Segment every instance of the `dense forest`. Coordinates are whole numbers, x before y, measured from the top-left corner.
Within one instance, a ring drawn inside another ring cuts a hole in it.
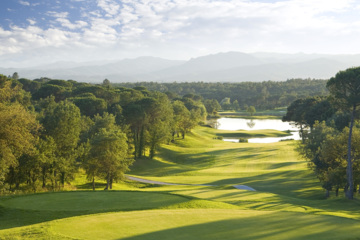
[[[204,99],[215,99],[220,103],[225,99],[229,99],[230,103],[236,106],[238,105],[240,109],[245,109],[249,106],[253,106],[257,109],[263,110],[289,106],[289,104],[297,99],[302,98],[328,95],[328,91],[326,87],[326,80],[306,79],[290,79],[283,82],[276,81],[254,82],[226,83],[193,82],[167,83],[148,82],[128,83],[117,83],[113,86],[132,88],[137,87],[144,87],[152,91],[157,91],[164,92],[173,97],[182,96],[189,94],[199,95]],[[230,105],[223,107],[223,109],[234,108]]]

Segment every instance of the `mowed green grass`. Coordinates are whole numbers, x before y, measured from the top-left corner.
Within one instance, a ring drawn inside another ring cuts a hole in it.
[[[65,192],[45,193],[5,197],[0,198],[0,230],[9,228],[25,226],[56,219],[71,217],[81,215],[85,215],[97,213],[117,211],[128,211],[163,208],[173,205],[184,203],[189,201],[189,197],[170,194],[162,192],[153,192],[145,193],[137,191],[98,191],[94,192],[84,191],[79,191],[75,192]]]
[[[341,239],[345,236],[349,238],[359,237],[360,231],[357,220],[331,218],[327,216],[312,216],[295,213],[283,213],[267,211],[226,210],[220,209],[192,209],[190,210],[150,210],[138,212],[114,213],[80,217],[57,221],[51,224],[50,236],[60,236],[65,238],[88,239],[144,239],[148,240],[169,239],[185,239],[190,240],[207,239],[211,240],[226,239],[311,239]]]
[[[258,111],[252,116],[250,116],[250,114],[244,110],[238,111],[225,111],[219,112],[219,115],[223,117],[225,116],[228,117],[232,117],[237,118],[242,117],[240,118],[255,119],[281,119],[284,115],[285,114],[287,109],[285,108],[278,108],[276,109],[270,110],[266,110]]]
[[[164,145],[158,156],[153,160],[146,160],[140,161],[135,165],[135,169],[131,172],[135,175],[145,176],[150,179],[160,181],[165,181],[175,183],[199,184],[222,185],[220,186],[242,184],[248,185],[260,191],[282,194],[289,196],[319,198],[322,193],[317,180],[313,174],[307,167],[307,162],[299,158],[298,154],[294,151],[297,143],[294,141],[289,141],[270,144],[238,143],[230,143],[219,140],[212,139],[215,130],[208,128],[198,128],[184,140],[178,140],[178,145]]]
[[[174,209],[170,210],[151,210],[122,212],[81,216],[54,221],[44,224],[39,224],[28,227],[3,231],[1,236],[5,239],[48,239],[144,239],[148,240],[167,239],[185,239],[189,240],[204,239],[285,239],[358,239],[360,232],[357,220],[335,217],[305,214],[290,212],[215,209]]]
[[[255,138],[274,137],[281,137],[290,136],[291,134],[285,131],[271,130],[272,129],[266,130],[253,130],[249,131],[245,130],[240,130],[234,131],[222,130],[211,129],[207,130],[210,131],[217,136],[220,136],[224,138]]]
[[[0,239],[360,239],[360,202],[356,200],[350,201],[341,196],[337,198],[324,199],[324,193],[317,179],[307,167],[307,162],[300,158],[294,150],[297,142],[291,141],[269,144],[232,143],[215,140],[216,131],[210,128],[200,127],[186,136],[185,140],[178,139],[175,144],[163,146],[154,160],[145,159],[135,162],[130,175],[163,182],[213,185],[209,186],[170,185],[164,186],[127,182],[114,185],[114,191],[82,191],[35,194],[0,198]],[[240,190],[231,187],[238,184],[247,185],[256,189],[256,192]],[[83,190],[89,185],[82,184],[79,177],[76,183]]]
[[[62,192],[52,193],[34,194],[10,198],[2,200],[1,203],[9,208],[20,209],[48,211],[92,211],[94,212],[101,211],[99,212],[116,210],[120,211],[142,209],[149,209],[166,206],[166,204],[175,204],[187,201],[190,199],[182,196],[173,195],[162,193],[148,193],[144,196],[144,192],[130,191],[124,191],[120,192],[114,191],[102,191],[92,192],[80,191],[78,192]],[[146,201],[143,200],[146,196]]]

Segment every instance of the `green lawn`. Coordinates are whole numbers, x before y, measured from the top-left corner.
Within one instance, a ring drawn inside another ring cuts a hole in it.
[[[263,130],[232,130],[234,131],[228,130],[218,130],[211,128],[210,128],[206,130],[206,131],[213,134],[217,136],[220,136],[224,138],[254,138],[275,137],[281,137],[290,136],[291,134],[287,131],[280,131],[271,129]]]
[[[286,114],[287,108],[276,108],[278,109],[266,110],[257,110],[255,114],[252,116],[250,116],[250,114],[244,110],[238,111],[222,111],[217,114],[222,117],[232,117],[237,118],[242,117],[240,118],[257,119],[282,119],[282,117]]]
[[[357,220],[335,218],[326,216],[314,216],[303,214],[287,212],[287,213],[268,211],[232,210],[216,209],[192,209],[190,210],[151,210],[136,212],[102,214],[72,218],[64,220],[56,221],[51,224],[50,236],[57,236],[80,239],[144,239],[148,240],[171,239],[188,240],[207,239],[211,240],[228,239],[306,239],[310,238],[323,239],[340,239],[344,236],[355,238],[360,234]]]
[[[294,150],[297,142],[291,141],[268,144],[242,143],[231,143],[214,139],[224,132],[204,127],[198,127],[183,140],[178,138],[175,144],[163,145],[154,160],[144,159],[137,161],[132,168],[130,175],[163,182],[194,184],[206,184],[211,186],[170,185],[162,186],[128,181],[114,185],[114,191],[102,192],[103,183],[99,183],[98,191],[88,191],[90,186],[81,174],[74,183],[80,191],[35,194],[0,197],[0,239],[191,239],[360,239],[360,201],[356,199],[352,201],[346,200],[343,196],[324,199],[324,193],[317,179],[307,167],[307,162],[300,158]],[[258,191],[237,190],[231,186],[238,184],[247,185]],[[247,134],[255,135],[260,133],[248,132]],[[278,134],[266,132],[265,134]]]

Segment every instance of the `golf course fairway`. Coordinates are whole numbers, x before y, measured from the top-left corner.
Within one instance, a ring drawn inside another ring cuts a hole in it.
[[[295,150],[298,143],[294,140],[268,144],[242,143],[232,143],[219,140],[218,136],[225,134],[241,135],[241,132],[226,132],[204,127],[198,127],[184,139],[176,139],[175,144],[163,145],[154,159],[141,159],[136,161],[128,174],[135,177],[162,182],[189,185],[162,185],[136,182],[129,180],[114,184],[113,190],[103,191],[104,183],[101,179],[96,182],[97,191],[90,191],[91,187],[81,171],[72,184],[79,190],[71,191],[4,196],[0,197],[0,239],[125,239],[129,240],[142,239],[146,240],[171,239],[291,239],[360,239],[360,200],[347,200],[341,191],[339,198],[332,195],[329,199],[325,199],[325,194],[314,174],[308,169],[306,160],[300,158]],[[246,185],[257,191],[250,191],[234,189],[233,185]],[[269,136],[282,134],[273,131],[263,132]]]

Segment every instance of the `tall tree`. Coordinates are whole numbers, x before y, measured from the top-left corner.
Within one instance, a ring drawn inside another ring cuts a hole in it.
[[[285,116],[283,116],[282,121],[292,122],[296,123],[295,124],[299,129],[299,133],[303,143],[305,142],[305,130],[308,125],[305,119],[306,107],[307,107],[305,103],[307,101],[304,99],[298,99],[291,103],[291,105],[287,108],[287,112]]]
[[[333,185],[333,181],[331,181],[329,171],[332,169],[337,169],[338,165],[335,166],[334,158],[328,155],[324,155],[324,150],[327,149],[336,142],[332,140],[336,139],[338,133],[335,129],[330,127],[329,128],[324,121],[320,123],[316,122],[312,130],[308,135],[304,143],[300,145],[297,149],[303,157],[309,160],[308,166],[312,169],[322,184],[322,186],[326,191],[326,196],[329,196],[329,193],[332,189]]]
[[[42,123],[44,127],[44,134],[53,138],[56,145],[56,149],[55,153],[57,160],[54,167],[55,171],[54,173],[56,180],[58,172],[60,175],[60,181],[63,186],[67,177],[72,175],[75,166],[74,162],[77,155],[76,149],[80,138],[81,124],[81,118],[80,111],[78,107],[72,103],[68,101],[62,101],[56,104],[49,104],[47,109],[45,111],[44,118],[42,119]]]
[[[40,139],[38,144],[37,145],[37,153],[35,156],[35,160],[40,163],[39,164],[41,168],[41,176],[42,188],[46,187],[47,180],[50,179],[52,184],[51,183],[52,187],[54,187],[53,168],[55,161],[56,163],[56,158],[55,154],[56,150],[56,146],[55,142],[53,138],[49,136],[47,136],[42,139]]]
[[[205,121],[207,116],[207,112],[205,107],[203,103],[199,100],[194,100],[193,98],[183,97],[182,100],[184,103],[184,104],[189,111],[193,113],[192,114],[193,119],[196,123],[197,124]],[[196,97],[195,99],[197,99]]]
[[[170,140],[171,134],[171,127],[173,115],[173,110],[169,101],[166,95],[158,92],[154,92],[148,97],[144,97],[138,101],[132,102],[124,107],[124,116],[127,124],[129,124],[132,132],[132,138],[135,149],[135,157],[140,157],[145,156],[145,151],[148,147],[150,151],[150,157],[153,157],[156,149],[158,145],[166,140]]]
[[[23,154],[29,153],[33,151],[37,139],[35,134],[37,133],[39,126],[37,121],[35,115],[26,110],[24,107],[17,103],[13,103],[9,104],[0,103],[0,188],[4,181],[5,176],[9,170],[9,167],[16,167],[18,163],[18,158]]]
[[[232,107],[230,100],[230,99],[229,97],[225,97],[225,98],[221,100],[220,104],[222,108],[222,109],[226,110],[230,110]]]
[[[121,178],[132,162],[132,160],[128,158],[128,149],[127,138],[125,134],[119,130],[111,129],[112,130],[107,130],[103,128],[92,138],[91,143],[91,148],[89,152],[89,162],[95,166],[94,171],[92,174],[104,177],[107,181],[107,185],[105,189],[111,189],[112,185],[112,179]]]
[[[27,110],[24,106],[28,105],[23,100],[24,92],[19,85],[13,85],[11,80],[3,75],[0,75],[0,189],[2,188],[6,175],[11,167],[15,168],[19,164],[18,160],[21,155],[33,152],[37,139],[37,134],[39,127],[35,114]]]
[[[12,79],[17,80],[19,79],[19,74],[16,72],[14,72],[12,76]]]
[[[213,116],[217,115],[217,113],[221,108],[221,106],[216,99],[207,99],[205,100],[204,101],[204,105],[208,114],[208,115]],[[237,100],[236,101],[237,103]]]
[[[353,199],[354,188],[353,173],[353,162],[351,150],[352,138],[352,132],[354,124],[354,120],[357,106],[360,104],[360,66],[355,68],[350,68],[344,71],[339,72],[333,77],[328,81],[327,86],[332,96],[347,109],[350,109],[351,113],[351,119],[350,123],[348,139],[347,156],[347,166],[346,171],[348,184],[347,197],[349,199]]]
[[[238,102],[238,100],[234,100],[232,104],[232,106],[233,110],[237,111],[240,110],[240,106]]]
[[[176,133],[181,133],[183,138],[185,138],[185,135],[188,130],[189,132],[191,125],[192,127],[191,115],[190,111],[187,109],[182,101],[177,100],[173,102],[174,119],[173,130],[172,134],[173,140]]]
[[[158,92],[151,94],[156,98],[156,103],[152,107],[151,114],[148,114],[149,118],[149,123],[148,127],[149,139],[148,143],[149,147],[149,158],[153,158],[158,147],[161,143],[166,142],[166,140],[170,141],[171,131],[171,127],[173,123],[173,109],[166,95]]]
[[[304,115],[304,119],[311,130],[316,121],[323,122],[321,121],[326,121],[332,117],[336,112],[336,110],[329,100],[327,99],[315,97],[316,98],[307,98],[305,102],[303,103],[305,104],[303,110]]]
[[[111,86],[111,84],[109,80],[108,79],[104,79],[102,85],[107,88],[109,89]]]
[[[251,115],[249,116],[253,116],[256,112],[256,110],[254,106],[250,106],[247,110],[247,112]]]
[[[111,114],[106,113],[105,112],[103,116],[97,115],[94,118],[94,122],[85,135],[86,135],[87,140],[89,140],[85,145],[85,150],[87,154],[85,154],[84,162],[83,160],[85,171],[86,169],[87,178],[92,181],[92,186],[94,191],[95,189],[95,177],[101,176],[101,172],[100,170],[101,166],[100,163],[97,158],[95,158],[90,155],[89,156],[91,149],[91,143],[89,146],[89,144],[97,134],[98,134],[102,131],[113,131],[117,129],[119,129],[115,121],[115,116]]]

